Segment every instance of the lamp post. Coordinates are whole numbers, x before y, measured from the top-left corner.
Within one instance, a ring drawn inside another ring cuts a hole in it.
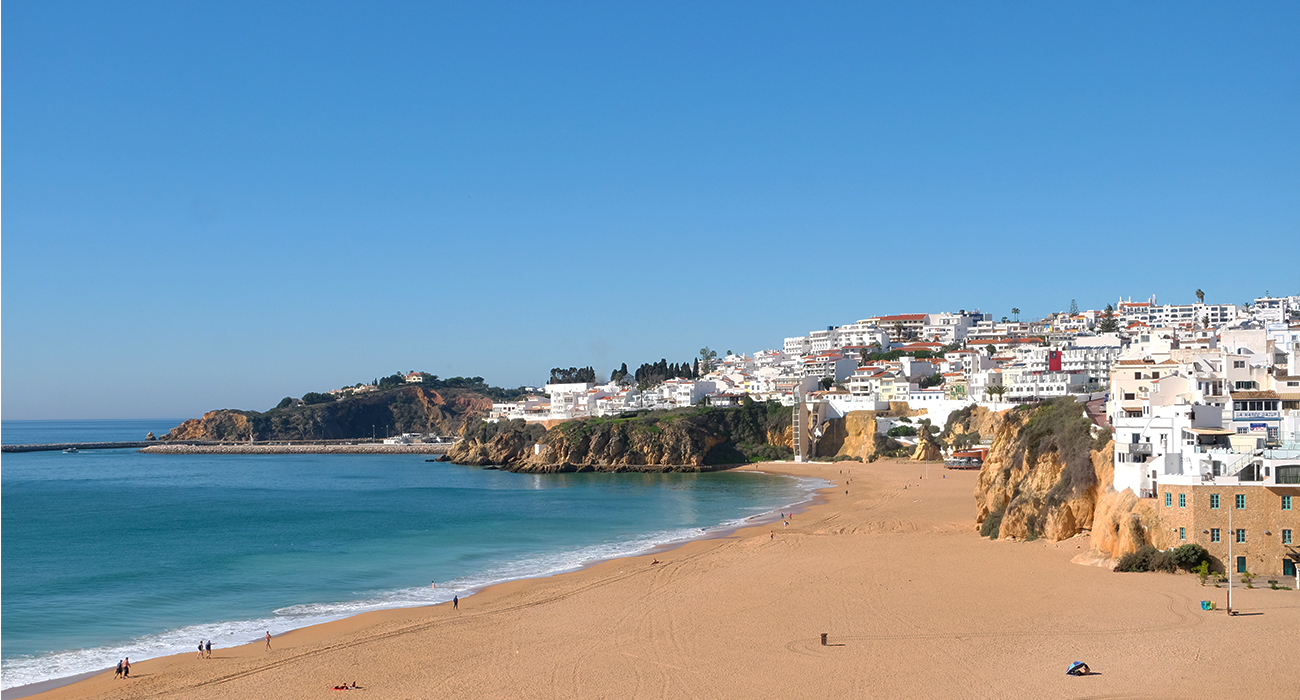
[[[1232,606],[1232,568],[1235,567],[1235,560],[1233,559],[1232,546],[1236,536],[1232,526],[1232,513],[1236,506],[1235,499],[1235,495],[1233,501],[1230,505],[1228,522],[1229,526],[1229,542],[1228,553],[1229,559],[1228,572],[1227,611],[1230,616],[1233,615]]]

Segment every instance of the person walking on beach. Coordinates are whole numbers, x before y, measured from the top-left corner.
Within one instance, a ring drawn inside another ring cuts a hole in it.
[[[458,596],[454,596],[453,599],[453,610],[458,610]]]
[[[269,651],[271,648],[271,641],[272,635],[268,630],[265,636],[265,648]]]
[[[212,641],[208,640],[205,645],[205,658],[210,659],[211,657],[211,642]]]
[[[123,661],[119,660],[116,666],[115,679],[118,679],[122,677],[123,667]]]
[[[129,678],[130,668],[129,657],[126,657],[122,662],[122,678]]]
[[[198,644],[198,658],[204,658],[204,644],[202,640]]]

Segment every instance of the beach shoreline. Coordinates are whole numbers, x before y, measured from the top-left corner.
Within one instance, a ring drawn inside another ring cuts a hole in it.
[[[744,469],[831,481],[787,526],[776,521],[742,526],[729,535],[688,541],[662,551],[598,562],[575,572],[492,584],[464,600],[458,611],[444,605],[374,611],[283,633],[268,652],[258,642],[215,651],[213,661],[197,661],[182,653],[132,665],[139,677],[121,683],[104,673],[31,696],[79,700],[106,697],[220,698],[315,698],[337,683],[355,680],[374,697],[689,697],[763,694],[888,697],[1081,697],[1100,694],[1172,697],[1223,691],[1249,696],[1280,694],[1300,681],[1300,673],[1287,661],[1296,649],[1292,630],[1300,621],[1300,592],[1237,591],[1236,606],[1251,613],[1238,619],[1200,610],[1198,600],[1222,593],[1197,587],[1195,576],[1120,574],[1068,562],[1087,539],[1029,543],[983,540],[974,531],[972,494],[977,474],[935,470],[924,480],[924,464],[890,460],[874,463],[768,463]],[[1067,681],[1064,666],[1077,657],[1102,673],[1091,679]],[[1215,658],[1201,658],[1199,638],[1223,639]]]
[[[663,554],[690,543],[732,536],[738,530],[781,521],[777,510],[701,529],[698,535],[650,546],[631,554],[587,560],[572,568],[554,572],[498,581],[469,589],[459,594],[460,599],[464,600],[496,586],[530,580],[544,579],[576,573],[604,563],[635,557]],[[300,452],[289,452],[288,448],[298,449],[299,445],[206,445],[156,444],[149,449],[138,451],[168,454],[398,454],[419,453],[417,449],[439,445],[340,445],[329,446],[302,444]],[[31,683],[0,690],[0,700],[15,700],[73,684],[95,676],[114,671],[111,667]],[[333,624],[377,612],[431,608],[451,604],[447,601],[428,605],[416,605],[359,612],[336,620],[283,630],[280,634],[288,634],[297,630]],[[819,492],[830,487],[822,487],[808,491],[805,498],[782,506],[794,513],[802,512],[819,502]],[[743,465],[722,470],[746,473],[780,475],[802,480],[802,477],[773,470],[756,469],[751,465]],[[174,654],[133,661],[132,667],[155,659],[186,658],[189,652]],[[321,451],[322,447],[342,448],[342,451]],[[254,644],[261,640],[252,640],[246,644]]]

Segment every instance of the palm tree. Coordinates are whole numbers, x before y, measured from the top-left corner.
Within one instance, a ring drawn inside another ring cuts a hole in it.
[[[1198,299],[1198,303],[1204,303],[1204,292],[1198,288],[1195,293],[1195,295]]]
[[[1011,311],[1016,318],[1017,323],[1019,320],[1020,309],[1016,308],[1013,307]]]

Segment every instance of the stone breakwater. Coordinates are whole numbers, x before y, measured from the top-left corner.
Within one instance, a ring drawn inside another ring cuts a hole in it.
[[[198,445],[176,444],[154,444],[139,451],[143,453],[162,454],[445,454],[451,446],[450,444],[423,444],[401,445],[369,444],[316,444],[308,443],[286,444],[212,444]]]
[[[90,450],[138,448],[156,444],[151,441],[131,441],[125,442],[58,443],[38,444],[20,444],[0,446],[0,452],[9,453],[15,453],[45,451],[60,451],[69,449],[84,450]]]

